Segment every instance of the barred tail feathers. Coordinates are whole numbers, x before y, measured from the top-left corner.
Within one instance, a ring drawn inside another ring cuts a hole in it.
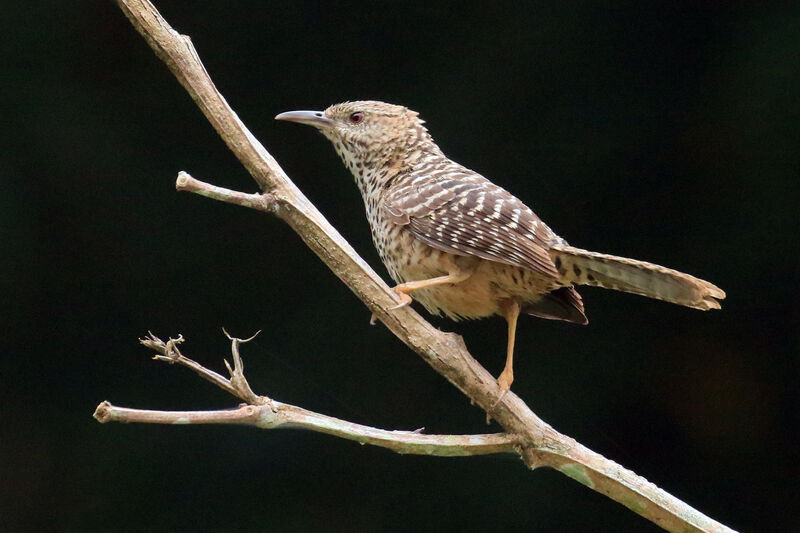
[[[548,251],[562,278],[570,283],[601,287],[636,294],[702,310],[721,309],[719,301],[725,298],[725,292],[708,282],[678,271],[650,263],[611,255],[598,253],[563,245],[556,245]]]

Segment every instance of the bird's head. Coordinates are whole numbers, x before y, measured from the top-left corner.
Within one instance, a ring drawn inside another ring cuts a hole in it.
[[[333,144],[336,150],[351,170],[356,174],[356,165],[384,162],[429,144],[435,147],[432,140],[417,113],[405,107],[377,101],[355,101],[333,105],[323,111],[292,111],[279,114],[274,118],[310,125],[321,131]]]

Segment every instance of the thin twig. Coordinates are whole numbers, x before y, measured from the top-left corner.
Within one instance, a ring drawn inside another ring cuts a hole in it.
[[[254,393],[244,375],[244,368],[239,349],[240,344],[250,342],[260,334],[261,329],[247,339],[241,339],[231,336],[223,327],[222,331],[232,344],[231,346],[234,365],[233,369],[226,359],[224,362],[231,376],[230,381],[231,385],[239,392],[239,397],[243,399],[246,403],[253,405],[259,405],[269,403],[269,398],[259,396]]]
[[[184,341],[181,335],[176,339],[171,338],[166,343],[148,331],[148,336],[139,340],[141,344],[159,353],[152,358],[170,363],[178,363],[191,369],[202,378],[214,384],[233,395],[243,400],[239,395],[239,391],[230,383],[230,381],[219,374],[182,355],[176,345]]]
[[[176,180],[176,190],[195,193],[209,198],[257,210],[268,213],[273,213],[278,209],[278,204],[273,195],[256,193],[250,194],[240,192],[217,186],[197,180],[186,172],[180,171]]]
[[[144,0],[117,0],[118,4],[134,26],[182,84],[223,140],[239,159],[274,205],[273,213],[290,225],[303,240],[394,334],[420,355],[424,360],[494,418],[506,431],[518,439],[517,451],[529,467],[550,466],[626,506],[669,531],[732,531],[633,473],[591,451],[556,431],[537,416],[512,392],[495,405],[499,390],[494,378],[471,357],[459,336],[438,331],[408,306],[398,310],[391,310],[395,302],[391,291],[298,189],[267,151],[248,130],[214,86],[189,38],[174,31],[151,3]],[[215,198],[228,201],[229,195],[222,194]]]

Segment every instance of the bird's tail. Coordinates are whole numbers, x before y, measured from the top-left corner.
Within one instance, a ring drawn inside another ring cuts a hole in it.
[[[711,283],[680,272],[647,262],[598,253],[563,245],[556,245],[548,251],[564,281],[576,284],[602,287],[641,295],[702,310],[721,309],[719,301],[725,298],[725,292]]]

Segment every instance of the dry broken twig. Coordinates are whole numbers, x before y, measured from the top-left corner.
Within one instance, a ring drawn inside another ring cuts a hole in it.
[[[515,441],[514,449],[531,469],[542,466],[555,468],[592,489],[606,495],[667,530],[719,532],[732,531],[640,477],[556,431],[538,417],[513,393],[507,394],[495,405],[499,393],[496,381],[468,352],[459,336],[437,330],[409,307],[391,311],[395,304],[393,293],[296,187],[268,152],[248,130],[214,86],[189,39],[173,30],[152,4],[144,0],[116,0],[122,10],[188,92],[224,141],[255,179],[263,193],[251,195],[219,188],[193,179],[184,173],[178,177],[177,187],[220,200],[269,212],[287,222],[303,240],[394,334],[416,352],[431,366],[494,418]]]
[[[247,339],[235,338],[224,332],[231,342],[233,366],[224,360],[231,378],[226,378],[183,355],[178,346],[184,341],[183,337],[171,338],[165,342],[151,333],[139,342],[156,352],[154,359],[187,367],[202,377],[245,402],[234,409],[206,411],[165,411],[134,409],[114,406],[108,402],[101,403],[97,408],[94,417],[101,422],[176,424],[229,424],[248,425],[264,429],[273,429],[282,427],[308,429],[361,443],[383,447],[402,454],[414,454],[440,456],[461,456],[513,452],[515,443],[514,437],[503,433],[470,435],[426,435],[416,431],[387,431],[346,421],[317,413],[255,394],[245,378],[238,345],[251,341],[255,335]]]

